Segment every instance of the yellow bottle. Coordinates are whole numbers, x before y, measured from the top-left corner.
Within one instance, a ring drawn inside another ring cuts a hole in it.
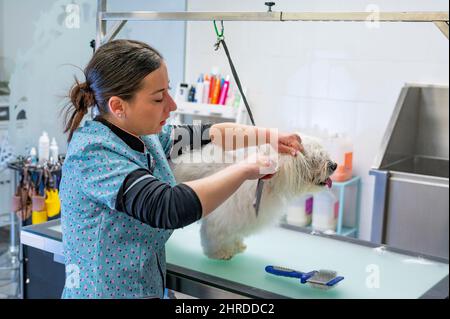
[[[32,214],[32,224],[38,224],[46,222],[48,220],[47,217],[47,211],[45,210],[41,211],[33,211]]]

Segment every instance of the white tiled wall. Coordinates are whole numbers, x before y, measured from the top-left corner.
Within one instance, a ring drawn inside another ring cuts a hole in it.
[[[258,125],[290,130],[316,124],[331,131],[348,133],[354,141],[354,171],[363,178],[363,190],[360,231],[361,238],[370,239],[373,186],[373,179],[368,174],[400,90],[405,82],[415,82],[449,84],[448,41],[433,24],[419,23],[382,23],[379,28],[368,28],[365,23],[285,22],[225,22],[225,37],[243,85],[248,88],[248,97]],[[285,1],[277,1],[273,11],[365,11],[368,5],[375,5],[382,11],[448,11],[448,1],[433,0],[387,1],[337,1],[327,0],[305,1]],[[186,55],[186,81],[195,81],[199,73],[209,72],[212,66],[219,66],[224,74],[231,74],[224,51],[213,51],[215,36],[212,22],[189,22],[187,28]],[[255,0],[237,1],[188,0],[188,11],[265,11],[264,1]]]

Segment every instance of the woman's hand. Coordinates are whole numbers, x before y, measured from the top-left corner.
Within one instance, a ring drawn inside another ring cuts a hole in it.
[[[279,153],[283,153],[293,155],[291,156],[296,156],[298,152],[303,152],[304,150],[300,136],[294,133],[289,134],[283,133],[279,133],[277,139],[276,138],[277,144],[275,147]]]
[[[258,179],[260,178],[264,179],[268,179],[272,177],[278,170],[278,166],[275,160],[271,159],[269,156],[265,155],[258,154],[254,154],[237,164],[242,167],[246,171],[247,179],[252,180]]]
[[[193,189],[199,198],[203,211],[203,218],[211,212],[224,202],[228,198],[247,180],[254,180],[260,178],[270,178],[277,170],[276,162],[265,155],[253,154],[244,160],[235,164],[229,166],[212,175],[197,180],[185,182],[184,183]]]

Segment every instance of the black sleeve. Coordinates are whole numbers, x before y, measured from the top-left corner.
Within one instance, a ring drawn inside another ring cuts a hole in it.
[[[168,184],[163,182],[152,176],[148,170],[144,169],[137,169],[129,174],[125,179],[118,193],[116,201],[116,209],[129,215],[155,228],[170,229],[180,228],[188,225],[200,219],[202,215],[202,208],[201,203],[196,193],[188,186],[184,184],[179,184],[173,187]]]
[[[199,149],[205,145],[211,142],[209,135],[209,131],[212,125],[213,124],[197,124],[191,125],[185,124],[187,125],[173,125],[173,145],[172,150],[170,154],[170,158],[174,158],[180,155],[187,150]]]

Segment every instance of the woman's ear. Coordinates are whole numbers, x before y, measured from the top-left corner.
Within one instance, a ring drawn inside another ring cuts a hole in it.
[[[122,99],[121,98],[116,96],[112,96],[109,100],[108,103],[108,107],[111,114],[116,117],[121,118],[125,117],[126,102]]]

